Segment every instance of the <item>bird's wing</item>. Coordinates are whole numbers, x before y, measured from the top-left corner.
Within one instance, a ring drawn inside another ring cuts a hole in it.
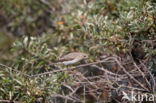
[[[70,61],[74,59],[74,57],[70,57],[66,55],[67,56],[64,56],[60,58],[59,58],[57,62]]]
[[[75,60],[75,56],[76,57],[78,53],[76,52],[72,52],[74,53],[70,53],[61,57],[62,58],[59,58],[58,62],[69,61],[73,60],[74,58]]]
[[[70,53],[68,54],[63,56],[58,60],[65,60],[63,59],[68,60],[69,59],[70,60],[74,59],[77,55],[76,53]]]
[[[75,59],[73,58],[61,58],[57,61],[61,62],[64,61],[69,61]]]

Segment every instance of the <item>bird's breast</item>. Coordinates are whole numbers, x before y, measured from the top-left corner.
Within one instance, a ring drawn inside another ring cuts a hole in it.
[[[74,64],[80,61],[82,59],[78,58],[76,59],[74,59],[69,61],[65,61],[62,63],[66,65],[73,64]]]

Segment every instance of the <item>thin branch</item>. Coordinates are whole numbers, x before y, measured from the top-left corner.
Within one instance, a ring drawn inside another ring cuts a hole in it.
[[[150,84],[145,75],[136,64],[134,61],[134,65],[140,73],[145,80],[145,81],[149,88],[150,90]]]
[[[122,69],[132,80],[138,84],[147,91],[150,91],[145,87],[143,87],[145,86],[141,84],[143,83],[141,83],[137,80],[128,72],[126,70],[116,58],[111,58],[115,60]]]
[[[155,89],[155,85],[156,85],[154,77],[150,71],[149,72],[149,68],[147,68],[140,60],[140,62],[145,68],[150,75],[152,79],[153,83],[153,85],[152,90],[154,94]]]
[[[99,61],[91,63],[83,64],[70,68],[66,68],[52,71],[48,72],[45,72],[43,73],[30,76],[31,77],[36,77],[45,75],[50,74],[56,73],[59,72],[68,71],[73,70],[78,68],[85,67],[92,65],[98,64],[106,62],[106,61],[108,62],[110,62],[106,60],[110,59],[108,58],[105,59],[100,61]]]
[[[25,76],[30,77],[30,76],[26,74],[14,69],[10,67],[3,64],[0,64],[0,66],[4,67],[8,69],[16,72],[20,74]]]

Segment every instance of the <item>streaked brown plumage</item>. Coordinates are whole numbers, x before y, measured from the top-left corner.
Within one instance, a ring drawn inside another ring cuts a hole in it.
[[[58,62],[61,62],[66,65],[73,64],[74,64],[84,59],[88,58],[88,54],[80,52],[74,52],[70,53],[61,57],[62,58],[59,58]]]

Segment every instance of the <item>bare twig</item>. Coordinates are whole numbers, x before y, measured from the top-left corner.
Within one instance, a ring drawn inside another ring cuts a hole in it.
[[[105,61],[109,62],[111,61],[106,61],[110,58],[106,58],[106,59],[99,61],[91,63],[83,64],[70,68],[66,68],[52,71],[48,72],[45,72],[43,73],[30,76],[31,77],[36,77],[45,75],[50,74],[56,73],[59,72],[68,71],[73,70],[79,68],[85,67],[88,66],[102,63],[107,62]]]
[[[152,79],[153,83],[152,90],[154,94],[155,89],[155,85],[156,85],[154,77],[150,71],[149,72],[149,68],[147,68],[144,64],[144,62],[143,64],[140,60],[140,62],[144,67],[150,75]]]
[[[78,85],[72,93],[70,93],[70,97],[71,96],[75,93],[76,93],[76,91],[81,87],[79,86]]]
[[[144,79],[150,90],[150,87],[151,89],[150,84],[145,75],[136,64],[134,61],[134,65],[140,73]]]
[[[2,102],[6,103],[10,103],[12,101],[8,100],[0,100],[1,103],[4,103]]]
[[[147,91],[150,91],[143,85],[141,84],[143,83],[141,83],[137,80],[128,72],[126,70],[117,59],[118,58],[114,58],[113,56],[112,60],[113,58],[122,69],[134,82],[138,84]]]
[[[20,74],[25,76],[30,77],[30,76],[26,74],[14,69],[10,67],[3,64],[0,64],[0,66],[4,67],[10,70],[12,70]]]
[[[84,84],[83,91],[83,102],[86,103],[86,88]]]

